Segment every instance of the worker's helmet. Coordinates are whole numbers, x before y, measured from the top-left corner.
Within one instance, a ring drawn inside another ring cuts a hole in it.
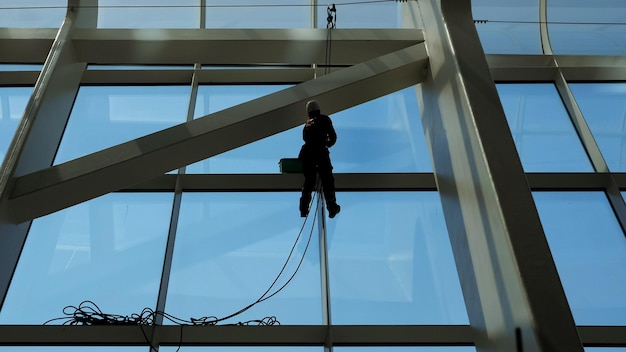
[[[309,114],[313,112],[314,111],[321,111],[319,103],[315,100],[311,100],[307,102],[306,107],[307,114]]]

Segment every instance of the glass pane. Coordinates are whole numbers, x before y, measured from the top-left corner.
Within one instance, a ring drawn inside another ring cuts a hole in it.
[[[103,313],[129,316],[147,307],[154,309],[159,289],[164,253],[172,207],[172,193],[112,193],[52,214],[33,221],[4,305],[0,313],[0,324],[42,324],[51,319],[69,317],[62,312],[65,306],[77,306],[85,300],[92,300]],[[49,324],[61,324],[68,319],[60,319]]]
[[[505,2],[490,0],[472,0],[472,7],[473,19],[480,21],[487,21],[486,23],[480,22],[475,24],[485,53],[490,54],[542,54],[540,38],[539,11],[539,0],[509,0]]]
[[[323,352],[324,348],[320,346],[308,346],[304,347],[300,346],[296,347],[294,346],[270,346],[256,347],[258,346],[232,347],[228,346],[224,347],[187,347],[187,346],[180,350],[183,352],[191,351],[196,352],[275,352]],[[160,352],[178,352],[177,347],[169,346],[162,346],[158,348]]]
[[[497,88],[521,161],[526,172],[592,172],[593,170],[585,151],[568,114],[553,84],[498,84]]]
[[[338,196],[342,209],[341,216],[327,222],[331,310],[333,324],[399,325],[406,324],[468,324],[468,319],[438,194],[434,192],[344,192]]]
[[[316,222],[310,219],[303,228],[303,221],[296,215],[299,194],[286,192],[282,193],[184,193],[182,201],[166,309],[167,313],[177,317],[216,317],[218,325],[229,324],[275,317],[281,325],[297,324],[321,324],[321,296],[318,233]],[[253,305],[239,314],[234,313]]]
[[[0,346],[0,352],[66,352],[64,351],[73,352],[122,352],[147,352],[148,347],[111,346],[106,347],[90,346],[38,346],[30,347],[16,346],[4,347]]]
[[[195,68],[191,65],[107,65],[93,64],[89,64],[87,68],[89,70],[151,70],[192,70]]]
[[[22,118],[26,106],[33,90],[33,87],[0,87],[0,165],[7,152],[18,125]]]
[[[338,137],[337,144],[331,148],[331,157],[335,172],[347,173],[370,172],[432,172],[430,156],[425,139],[414,89],[408,88],[331,115]],[[191,165],[187,169],[187,173],[279,173],[278,161],[283,158],[296,158],[302,145],[302,126],[292,129]],[[200,116],[230,107],[276,91],[288,87],[284,86],[200,86],[195,116]],[[303,105],[303,123],[306,115]]]
[[[358,347],[334,347],[333,350],[337,352],[475,352],[476,348],[473,346],[440,346],[432,347],[434,346],[422,347],[411,347],[389,346],[380,347],[376,346],[360,346]]]
[[[27,28],[59,28],[63,22],[66,12],[68,0],[3,0],[0,12],[0,27]]]
[[[317,28],[327,28],[328,20],[328,5],[334,4],[336,10],[335,15],[336,23],[336,28],[402,28],[402,6],[401,2],[385,1],[366,1],[338,0],[317,7]]]
[[[626,26],[624,20],[626,16],[626,2],[619,0],[597,0],[592,2],[585,0],[549,0],[548,5],[548,26],[551,45],[554,53],[564,55],[616,55],[621,56],[626,55]]]
[[[603,192],[535,192],[534,197],[549,245],[557,267],[572,312],[577,325],[626,325],[626,303],[624,299],[626,292],[626,239]]]
[[[98,28],[199,28],[200,24],[200,13],[199,0],[99,0],[98,23]]]
[[[405,89],[359,105],[332,115],[333,122],[338,135],[337,144],[331,148],[331,156],[335,172],[351,173],[370,172],[432,172],[432,165],[424,134],[414,87]]]
[[[265,0],[206,0],[206,28],[311,28],[311,0],[273,0],[269,2]]]
[[[58,164],[158,131],[185,122],[189,100],[190,90],[188,86],[85,86],[80,88],[54,164]]]
[[[579,84],[570,84],[571,90],[575,97],[577,103],[582,112],[607,165],[611,171],[620,172],[626,171],[626,114],[626,83],[603,83],[599,84],[589,83],[581,83]]]
[[[278,163],[280,159],[285,157],[285,146],[291,145],[293,140],[301,140],[301,130],[295,128],[290,130],[262,140],[249,144],[190,165],[186,169],[186,173],[192,174],[197,173],[279,173]],[[199,86],[195,110],[195,118],[200,117],[235,106],[289,87],[284,85],[216,86]]]
[[[0,64],[0,71],[41,71],[43,65],[35,64]]]

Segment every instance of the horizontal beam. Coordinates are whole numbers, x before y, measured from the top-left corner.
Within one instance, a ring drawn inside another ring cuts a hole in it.
[[[93,64],[195,64],[234,65],[275,64],[306,65],[326,63],[326,46],[328,33],[326,29],[75,29],[73,39],[78,61]],[[419,29],[333,29],[331,35],[331,64],[353,65],[424,41],[423,31]],[[12,49],[0,51],[0,63],[34,63],[43,62],[52,44],[56,31],[25,29],[2,29],[0,33],[0,46]]]
[[[162,345],[184,346],[195,345],[215,346],[258,345],[276,346],[283,345],[295,346],[332,344],[337,345],[380,345],[384,346],[401,345],[425,346],[462,345],[470,346],[474,344],[474,335],[471,327],[464,325],[435,326],[419,325],[369,326],[365,325],[355,326],[346,325],[338,326],[196,326],[173,326],[141,327],[136,325],[126,326],[54,326],[2,325],[0,329],[0,345],[29,346],[42,345],[95,345],[104,346],[147,345],[146,336],[155,336],[154,343]]]
[[[212,174],[164,175],[122,190],[130,192],[143,191],[161,191],[174,192],[177,178],[180,177],[180,183],[183,191],[200,191],[211,192],[230,191],[234,192],[249,191],[273,191],[277,192],[286,191],[301,191],[303,175],[296,173],[288,174]],[[436,183],[432,173],[400,173],[396,174],[388,173],[339,173],[335,175],[335,184],[337,191],[410,191],[419,190],[436,191]]]
[[[419,83],[423,80],[428,57],[423,43],[380,57],[251,101],[80,158],[17,178],[11,196],[9,207],[16,223],[20,223],[153,178],[158,177],[170,171],[284,131],[302,124],[303,106],[308,99],[319,99],[325,113],[332,114]]]
[[[174,191],[177,177],[180,177],[182,191],[204,191],[208,192],[217,191],[300,191],[303,178],[302,174],[293,174],[190,174],[177,176],[172,174],[164,175],[121,190],[129,192],[142,191]],[[335,173],[335,184],[338,191],[433,191],[437,189],[433,173]],[[611,177],[615,180],[621,189],[626,189],[626,174],[622,173],[615,174],[597,173],[527,173],[526,177],[531,191],[605,190],[609,186]]]
[[[540,55],[505,55],[493,54],[487,55],[487,59],[493,79],[500,82],[511,81],[522,82],[545,81],[554,81],[559,68],[567,81],[626,81],[626,57],[606,56],[582,56],[578,55],[564,56]]]
[[[199,84],[263,84],[272,83],[283,84],[304,82],[316,76],[314,68],[266,66],[264,68],[246,67],[237,68],[219,67],[201,70],[198,75]],[[550,82],[555,81],[557,70],[552,56],[530,55],[488,55],[491,74],[495,82]],[[103,66],[87,70],[83,76],[81,83],[90,85],[125,84],[190,84],[194,70],[191,64],[188,68],[164,69],[117,69]],[[626,57],[603,57],[559,56],[558,60],[566,66],[559,66],[566,80],[581,82],[626,81]],[[39,73],[38,71],[7,71],[0,74],[0,85],[34,85]],[[323,68],[317,68],[317,77],[323,73]]]
[[[58,31],[57,29],[42,29],[20,28],[0,28],[0,48],[10,48],[10,50],[0,50],[0,63],[17,63],[21,64],[40,63],[44,62],[51,48]]]

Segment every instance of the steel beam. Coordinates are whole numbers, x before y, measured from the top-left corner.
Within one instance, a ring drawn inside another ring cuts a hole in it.
[[[424,128],[433,158],[435,176],[471,325],[476,329],[476,346],[478,351],[583,351],[569,306],[562,288],[521,163],[471,16],[471,0],[424,0],[412,5],[423,20],[430,59],[430,71],[418,90]]]
[[[72,37],[78,60],[94,64],[186,64],[239,65],[278,64],[301,65],[322,64],[326,62],[327,29],[86,29],[76,29]],[[332,63],[340,65],[352,65],[410,46],[423,42],[423,32],[419,29],[334,29],[332,33]],[[54,33],[49,30],[17,29],[0,29],[0,46],[13,49],[0,51],[0,62],[42,63],[54,39]]]
[[[320,101],[325,113],[331,114],[385,95],[418,83],[422,80],[428,60],[424,44],[418,44],[336,72],[216,113],[61,164],[20,177],[16,181],[11,197],[12,220],[17,224],[64,208],[153,178],[175,169],[210,157],[292,128],[302,123],[302,109],[307,100],[315,98]]]
[[[147,345],[146,336],[154,336],[154,342],[161,345],[180,346],[200,345],[209,346],[226,346],[257,345],[276,346],[287,345],[292,346],[323,345],[327,342],[333,345],[354,345],[405,346],[409,345],[418,346],[473,345],[474,334],[470,327],[461,325],[453,326],[404,325],[388,326],[354,326],[350,325],[340,326],[302,326],[296,325],[274,326],[145,326],[134,325],[126,326],[16,326],[6,325],[0,327],[0,345],[29,346],[53,345],[76,346],[104,346]]]
[[[76,22],[80,16],[78,12],[68,10],[66,17],[56,36],[23,114],[0,170],[0,308],[3,303],[30,225],[27,220],[17,225],[10,220],[11,207],[8,200],[16,177],[48,167],[52,164],[72,107],[86,63],[77,61],[72,43],[69,39]]]

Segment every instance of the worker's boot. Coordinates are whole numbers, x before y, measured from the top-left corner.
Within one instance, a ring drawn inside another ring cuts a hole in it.
[[[334,202],[329,204],[328,205],[329,218],[333,218],[339,213],[341,208],[337,203]]]
[[[299,206],[301,217],[307,217],[309,210],[310,197],[302,196],[300,199],[300,206]]]

